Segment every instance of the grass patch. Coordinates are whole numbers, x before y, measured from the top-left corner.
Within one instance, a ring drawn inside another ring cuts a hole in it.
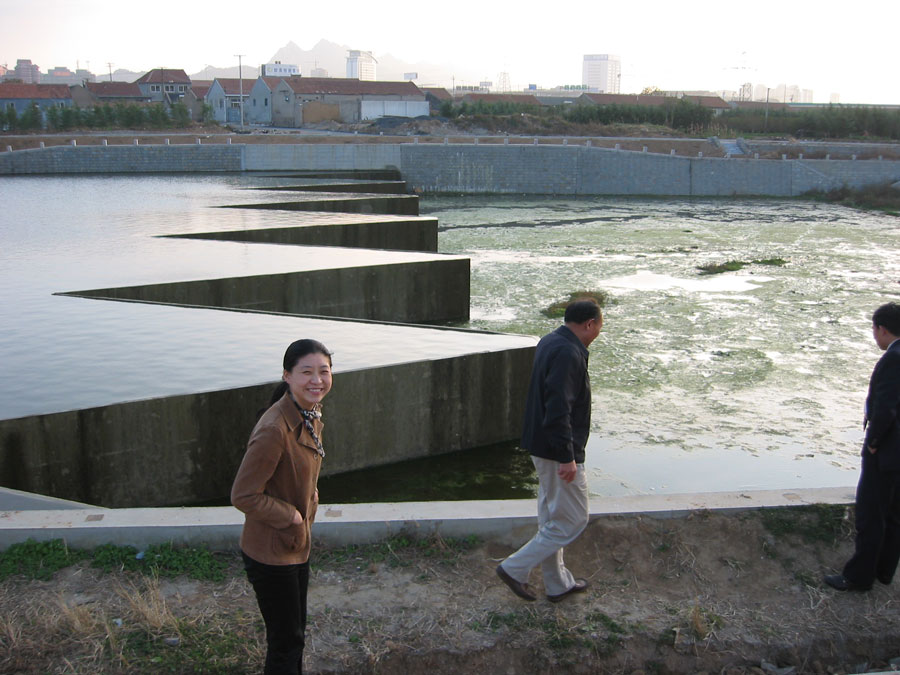
[[[749,265],[780,266],[786,265],[787,261],[781,258],[769,258],[765,259],[759,259],[751,261],[745,261],[733,260],[718,264],[710,264],[698,266],[697,267],[701,274],[705,275],[736,271],[740,270]]]
[[[569,620],[555,613],[548,613],[529,609],[504,613],[496,612],[488,612],[484,619],[471,622],[468,626],[474,630],[495,632],[504,629],[527,640],[530,633],[539,633],[548,647],[556,651],[561,651],[580,646],[589,648],[600,654],[610,654],[630,631],[629,625],[615,620],[604,613],[597,611],[590,612],[580,619]]]
[[[0,581],[12,575],[23,575],[27,578],[45,580],[50,578],[55,572],[69,566],[86,557],[86,552],[68,549],[62,539],[43,542],[39,542],[30,539],[25,542],[14,544],[0,554]]]
[[[763,525],[774,537],[798,536],[808,543],[831,543],[842,535],[845,519],[846,506],[840,505],[815,504],[802,506],[761,509],[760,516]]]
[[[581,300],[591,300],[597,303],[601,308],[611,304],[611,299],[608,293],[604,291],[585,291],[571,292],[567,299],[553,303],[541,311],[543,315],[549,318],[560,318],[564,317],[566,307],[573,302]]]
[[[247,672],[247,666],[252,660],[248,654],[248,646],[255,639],[254,635],[246,634],[242,631],[235,632],[213,622],[177,620],[171,635],[165,635],[143,629],[124,631],[117,638],[118,656],[120,661],[128,665],[132,672],[185,672],[184,665],[190,663],[190,672],[214,674],[237,673]]]
[[[91,551],[68,549],[62,538],[45,542],[30,540],[12,546],[0,555],[0,581],[16,573],[34,579],[48,579],[57,571],[82,560],[89,559],[92,567],[98,568],[106,572],[123,571],[133,571],[156,576],[175,577],[183,574],[199,580],[222,581],[225,577],[226,563],[210,551],[203,549],[174,547],[170,544],[154,545],[141,552],[130,546],[103,545]]]
[[[152,545],[142,552],[131,546],[104,545],[97,548],[92,552],[91,565],[107,572],[124,570],[141,572],[166,577],[173,577],[184,575],[200,580],[219,581],[224,579],[225,562],[218,558],[210,550],[193,548],[177,548],[168,543],[160,545]]]

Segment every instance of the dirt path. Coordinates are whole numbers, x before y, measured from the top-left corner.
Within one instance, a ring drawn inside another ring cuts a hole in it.
[[[495,578],[494,567],[511,549],[495,544],[396,539],[377,545],[315,552],[311,584],[306,671],[312,673],[635,673],[754,672],[845,673],[888,668],[890,659],[900,656],[900,612],[896,588],[877,585],[870,593],[841,594],[821,586],[821,574],[841,564],[852,549],[852,531],[842,507],[809,507],[726,515],[700,512],[688,518],[609,517],[594,522],[566,554],[569,567],[592,582],[588,592],[558,604],[520,601]],[[104,574],[81,563],[56,573],[50,582],[11,577],[0,584],[0,673],[36,673],[259,672],[264,652],[262,626],[252,594],[234,554],[230,554],[225,582],[149,578],[133,573]]]

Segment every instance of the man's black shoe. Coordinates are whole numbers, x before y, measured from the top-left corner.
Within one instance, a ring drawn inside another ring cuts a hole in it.
[[[886,585],[890,585],[892,581],[892,577],[887,577],[883,575],[877,575],[877,579],[881,584]]]
[[[520,582],[511,577],[502,567],[502,565],[498,565],[496,569],[497,574],[500,578],[516,595],[525,600],[530,601],[536,600],[536,596],[528,584]]]
[[[849,580],[841,574],[835,574],[833,575],[826,575],[824,578],[824,582],[829,586],[838,591],[854,591],[863,592],[871,590],[871,585],[867,586],[861,586]]]

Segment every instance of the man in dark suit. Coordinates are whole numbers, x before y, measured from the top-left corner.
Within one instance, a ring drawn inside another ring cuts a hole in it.
[[[562,549],[576,539],[588,524],[589,516],[588,486],[584,466],[586,445],[590,431],[591,411],[591,393],[588,372],[588,347],[600,333],[603,321],[600,307],[591,300],[574,301],[566,308],[563,325],[541,339],[536,350],[526,405],[522,447],[530,453],[538,475],[538,531],[530,541],[496,567],[497,574],[515,594],[532,602],[537,596],[527,581],[533,567],[541,566],[547,600],[556,602],[587,589],[588,581],[574,577],[564,564]]]
[[[857,490],[855,509],[856,541],[854,556],[846,563],[841,574],[824,576],[825,583],[839,591],[868,591],[876,579],[885,585],[891,582],[900,558],[900,303],[886,303],[873,313],[873,336],[878,347],[885,352],[875,366],[870,381],[864,422],[865,438],[862,453],[862,468]]]

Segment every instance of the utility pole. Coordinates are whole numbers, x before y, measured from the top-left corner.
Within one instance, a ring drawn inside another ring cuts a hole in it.
[[[240,100],[239,98],[240,110],[240,125],[242,131],[244,127],[243,100],[242,79],[242,63],[241,59],[245,55],[241,54],[236,55],[239,60],[239,92]]]
[[[115,65],[111,62],[107,62],[107,65],[109,69],[109,81],[112,82],[112,66]]]

